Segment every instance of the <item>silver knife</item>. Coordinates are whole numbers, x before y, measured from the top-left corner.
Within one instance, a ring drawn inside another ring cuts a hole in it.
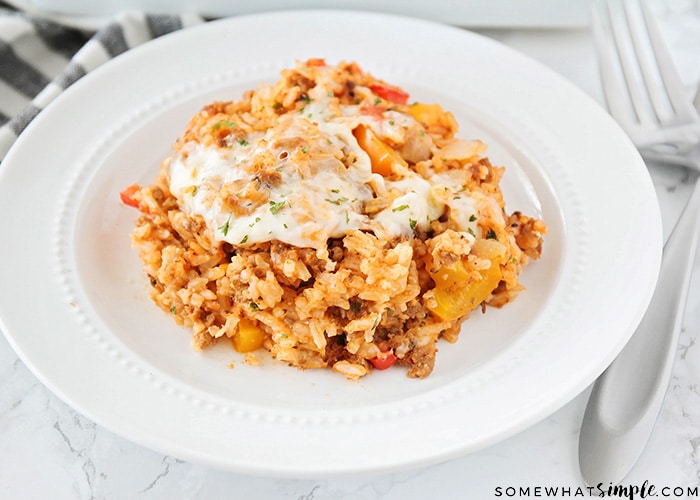
[[[694,191],[664,247],[659,277],[651,302],[640,324],[625,348],[595,383],[584,414],[579,440],[579,464],[584,481],[591,486],[617,484],[626,476],[643,452],[657,420],[670,380],[677,349],[700,228],[700,181],[696,181]],[[700,87],[694,105],[700,110]]]

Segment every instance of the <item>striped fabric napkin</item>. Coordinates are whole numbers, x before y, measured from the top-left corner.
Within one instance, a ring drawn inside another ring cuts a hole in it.
[[[155,15],[133,12],[122,13],[96,32],[88,32],[59,25],[46,19],[4,8],[0,4],[0,163],[16,139],[34,118],[52,101],[74,82],[118,55],[149,40],[177,30],[203,22],[202,18],[194,14],[180,15]]]

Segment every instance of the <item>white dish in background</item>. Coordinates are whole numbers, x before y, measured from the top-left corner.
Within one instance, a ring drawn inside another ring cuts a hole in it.
[[[220,0],[106,0],[101,1],[85,0],[6,0],[10,5],[51,18],[60,23],[86,29],[96,29],[118,13],[127,10],[133,10],[151,13],[195,13],[214,18],[282,10],[321,9],[347,9],[371,11],[409,16],[467,27],[520,27],[537,28],[548,27],[567,28],[588,26],[588,0],[530,0],[526,2],[515,0],[433,0],[429,2],[422,0],[256,0],[252,2],[235,2]]]
[[[643,314],[655,284],[661,253],[661,222],[653,185],[635,148],[609,116],[578,89],[553,72],[492,40],[455,28],[408,18],[357,12],[309,11],[255,15],[214,22],[161,38],[118,57],[73,85],[35,119],[12,148],[0,169],[0,229],[3,235],[0,300],[0,326],[19,356],[52,391],[95,422],[131,440],[176,457],[248,473],[279,476],[314,477],[396,470],[442,461],[495,443],[546,417],[585,389],[622,349]],[[404,87],[415,100],[442,103],[461,123],[461,136],[486,139],[491,160],[508,168],[503,183],[508,208],[543,217],[549,226],[543,255],[521,277],[527,289],[513,304],[468,319],[458,344],[441,343],[434,372],[425,380],[408,379],[400,368],[377,373],[353,383],[329,371],[297,371],[263,356],[262,367],[250,367],[227,345],[199,353],[189,350],[189,334],[153,305],[147,295],[148,284],[128,237],[137,213],[119,203],[119,192],[133,182],[149,183],[190,116],[212,99],[238,99],[242,91],[277,78],[279,70],[309,57],[325,57],[330,63],[351,59],[376,76]]]

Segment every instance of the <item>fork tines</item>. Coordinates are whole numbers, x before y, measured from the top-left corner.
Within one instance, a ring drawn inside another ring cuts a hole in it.
[[[659,29],[647,4],[638,0],[598,0],[593,3],[591,20],[606,98],[611,112],[625,128],[626,119],[638,126],[654,128],[674,125],[697,120],[697,113],[690,103]]]

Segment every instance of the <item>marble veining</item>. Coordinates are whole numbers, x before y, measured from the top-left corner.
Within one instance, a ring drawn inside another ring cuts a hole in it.
[[[508,487],[554,487],[575,489],[583,486],[576,463],[578,431],[588,393],[588,389],[557,412],[515,436],[483,450],[430,467],[373,476],[314,480],[274,479],[237,474],[182,461],[130,443],[95,424],[74,411],[40,383],[16,355],[5,339],[0,338],[0,497],[8,499],[172,499],[353,499],[494,498]],[[645,480],[660,487],[700,488],[700,257],[695,265],[672,381],[655,430],[640,461],[625,480],[626,484],[642,484]],[[590,38],[585,31],[522,31],[514,30],[488,30],[486,34],[551,65],[602,103]],[[700,81],[697,38],[700,31],[700,7],[689,1],[678,1],[668,8],[657,2],[655,11],[661,16],[663,32],[672,35],[672,48],[681,63],[684,82],[692,88]],[[662,210],[664,233],[668,234],[691,189],[694,176],[683,170],[650,167]],[[390,446],[390,435],[385,443],[375,443],[371,446]],[[684,9],[697,15],[683,17]],[[570,54],[576,54],[578,60],[573,63]]]

